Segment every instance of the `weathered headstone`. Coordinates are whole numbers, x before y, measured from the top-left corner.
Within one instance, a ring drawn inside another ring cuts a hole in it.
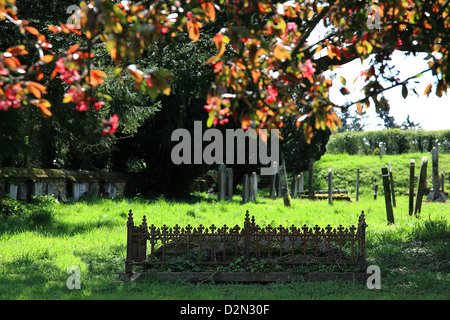
[[[255,172],[252,172],[251,176],[250,177],[250,181],[249,186],[250,184],[249,197],[249,201],[255,201],[257,197],[258,183],[257,176]]]
[[[433,188],[427,197],[427,201],[438,202],[444,202],[448,199],[447,198],[444,193],[440,190],[440,181],[439,177],[438,158],[438,151],[435,147],[432,150],[432,162]]]
[[[226,199],[226,168],[225,164],[220,164],[218,167],[217,189],[217,193],[218,201],[225,201]]]
[[[243,188],[242,199],[242,203],[247,203],[249,200],[249,179],[248,174],[244,174],[243,181]]]
[[[290,206],[291,204],[291,200],[289,192],[287,177],[286,170],[284,165],[281,165],[279,168],[280,177],[281,187],[281,192],[284,202],[284,206]]]
[[[299,175],[298,188],[298,192],[304,192],[304,174],[303,172]]]
[[[386,143],[382,142],[380,142],[379,145],[380,152],[379,154],[381,160],[382,156],[386,154]]]
[[[11,183],[9,190],[10,195],[11,199],[16,200],[17,200],[18,196],[18,185],[12,184]]]
[[[232,201],[233,199],[233,169],[231,168],[227,168],[226,171],[226,194],[227,200]]]
[[[25,183],[19,183],[18,190],[17,199],[20,200],[27,200],[28,193],[27,186]]]
[[[423,157],[422,160],[419,177],[417,193],[416,194],[416,202],[414,211],[414,215],[421,212],[422,200],[424,195],[426,184],[427,167],[428,159],[427,157]]]
[[[393,224],[394,222],[394,218],[392,204],[391,200],[390,181],[388,172],[388,168],[384,167],[380,170],[382,170],[383,185],[384,189],[385,201],[387,215],[387,219],[389,223]]]
[[[297,196],[298,188],[297,190],[298,184],[298,182],[299,176],[293,175],[291,183],[292,198],[296,198]]]
[[[276,197],[276,181],[277,175],[276,173],[271,176],[270,189],[270,198],[273,199]]]

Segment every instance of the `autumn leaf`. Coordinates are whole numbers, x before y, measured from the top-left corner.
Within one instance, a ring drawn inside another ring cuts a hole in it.
[[[350,94],[350,91],[346,88],[344,87],[340,89],[340,92],[344,95]]]
[[[190,39],[194,42],[195,42],[199,39],[200,35],[200,31],[199,31],[201,24],[198,22],[194,22],[190,20],[188,20],[186,24],[187,29],[189,34]]]
[[[14,56],[20,55],[24,55],[28,54],[28,51],[26,50],[24,45],[19,45],[17,46],[6,49],[8,50],[6,51],[10,53]]]
[[[47,64],[51,62],[54,58],[52,55],[46,55],[42,57],[39,61],[45,63],[43,64]]]
[[[424,91],[424,95],[428,95],[426,96],[428,97],[431,91],[432,84],[430,83],[426,88]]]
[[[29,33],[34,35],[37,36],[40,34],[38,30],[35,28],[30,26],[26,26],[28,27],[25,27],[25,30],[29,32]]]
[[[104,80],[101,78],[106,78],[107,76],[108,75],[104,72],[99,70],[91,70],[90,73],[90,77],[86,76],[86,82],[92,86],[95,87],[99,85],[104,83]]]
[[[67,53],[69,55],[73,53],[77,50],[78,50],[78,49],[80,45],[79,43],[78,43],[74,45],[70,47],[70,48]]]
[[[203,2],[202,1],[201,6],[205,15],[210,21],[214,21],[216,16],[216,12],[214,6],[211,2]]]

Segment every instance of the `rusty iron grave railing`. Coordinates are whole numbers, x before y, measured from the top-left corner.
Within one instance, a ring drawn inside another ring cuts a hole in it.
[[[127,225],[127,254],[125,266],[125,273],[130,274],[135,266],[148,267],[166,264],[170,261],[178,261],[189,260],[198,265],[229,265],[239,259],[243,259],[243,266],[248,267],[250,261],[261,261],[287,266],[319,264],[330,265],[353,265],[363,270],[366,265],[365,242],[365,232],[366,226],[364,212],[360,215],[357,228],[353,225],[345,229],[342,225],[334,229],[329,225],[322,229],[317,225],[312,228],[307,226],[273,227],[269,225],[262,227],[256,225],[254,215],[251,219],[247,210],[245,217],[243,229],[237,225],[231,228],[225,225],[219,228],[212,224],[209,228],[200,225],[196,228],[189,225],[181,227],[177,225],[171,228],[165,225],[158,227],[153,225],[148,226],[145,215],[140,226],[134,226],[133,214],[130,209]]]

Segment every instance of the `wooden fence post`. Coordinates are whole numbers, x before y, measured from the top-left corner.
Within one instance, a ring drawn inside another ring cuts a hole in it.
[[[309,163],[309,169],[308,186],[309,198],[312,199],[314,198],[313,181],[314,162],[314,158],[310,158]]]
[[[409,194],[409,215],[412,216],[414,209],[414,188],[415,168],[415,161],[416,160],[412,159],[410,161],[410,175]]]
[[[357,170],[356,185],[356,200],[358,203],[359,199],[359,183],[360,173],[360,169],[358,166]]]
[[[393,179],[392,166],[390,161],[388,162],[389,170],[389,175],[390,185],[392,197],[392,203],[393,207],[396,207],[395,193],[394,188],[394,183]]]
[[[378,200],[377,199],[378,186],[377,182],[374,186],[374,200]]]
[[[328,174],[328,202],[331,206],[332,205],[333,199],[332,178],[332,169],[330,166]]]
[[[387,219],[389,223],[394,224],[394,219],[392,205],[391,200],[390,183],[389,179],[388,168],[384,167],[380,170],[382,171],[383,185],[384,189],[385,201],[387,215]]]
[[[422,200],[423,198],[426,185],[427,168],[428,158],[424,156],[422,160],[419,177],[417,192],[416,197],[416,202],[414,211],[414,215],[416,215],[421,212]]]

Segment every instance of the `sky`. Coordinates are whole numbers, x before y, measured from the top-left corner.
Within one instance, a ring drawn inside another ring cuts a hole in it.
[[[404,122],[409,114],[411,122],[419,123],[424,130],[439,130],[450,129],[450,91],[447,95],[443,94],[441,98],[436,96],[433,89],[429,96],[423,95],[424,90],[429,83],[434,83],[435,79],[431,72],[427,72],[420,77],[413,80],[419,83],[411,82],[411,88],[408,84],[408,96],[404,99],[401,92],[401,85],[384,92],[384,96],[389,102],[390,108],[389,115],[395,118],[396,123],[400,124]],[[364,96],[360,91],[364,84],[364,80],[359,77],[361,71],[367,68],[369,64],[370,58],[361,63],[361,60],[357,59],[334,70],[336,74],[336,78],[330,91],[330,100],[339,105],[343,105],[349,101],[356,101]],[[407,55],[403,52],[396,51],[393,55],[391,63],[399,70],[399,77],[401,80],[414,75],[428,68],[427,61],[423,59],[427,54]],[[367,131],[378,130],[383,129],[382,121],[376,114],[375,106],[371,102],[371,106],[366,110],[368,117],[365,121]],[[343,76],[346,80],[346,87],[350,90],[350,94],[345,96],[340,93],[339,89],[343,86],[339,80],[339,76]],[[419,97],[411,90],[412,86],[414,86]],[[356,104],[352,107],[356,111]],[[353,83],[356,77],[359,80]]]
[[[424,130],[439,130],[450,129],[450,91],[447,95],[444,93],[441,98],[437,97],[433,90],[429,96],[423,95],[425,89],[429,83],[435,83],[435,78],[430,71],[415,79],[418,83],[411,82],[415,87],[418,97],[410,88],[408,84],[408,96],[404,99],[401,92],[402,88],[399,86],[383,92],[383,96],[388,100],[390,107],[389,115],[395,117],[395,122],[401,125],[409,115],[411,121],[415,123],[419,123]],[[370,62],[373,56],[372,55],[362,63],[360,59],[356,59],[333,70],[330,74],[334,72],[336,77],[330,90],[330,98],[332,102],[338,105],[344,105],[349,101],[356,101],[360,99],[364,96],[360,91],[364,84],[364,80],[360,78],[354,83],[355,78],[359,78],[360,72],[368,68]],[[402,80],[406,78],[414,75],[428,68],[428,62],[423,58],[427,57],[425,53],[419,53],[415,56],[411,55],[406,55],[405,52],[395,51],[392,56],[392,60],[390,65],[394,65],[399,72],[398,78]],[[382,120],[377,116],[374,104],[371,100],[371,106],[366,110],[367,118],[363,121],[366,131],[380,130],[384,129]],[[324,37],[327,30],[321,22],[313,31],[307,40],[309,44],[315,43]],[[350,94],[344,96],[339,91],[343,86],[339,80],[340,75],[346,79],[346,87],[350,90]],[[326,48],[317,54],[318,56],[326,55]],[[351,107],[356,113],[356,104]]]

